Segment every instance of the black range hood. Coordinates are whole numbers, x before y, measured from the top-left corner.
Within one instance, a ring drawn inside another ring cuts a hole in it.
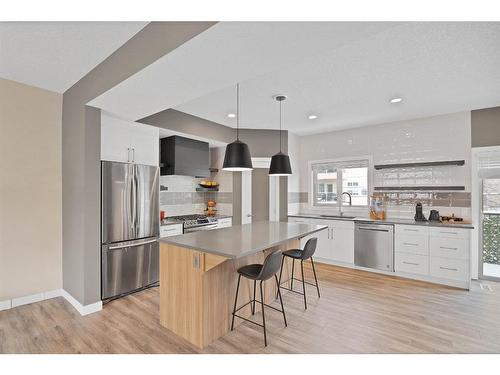
[[[160,175],[180,175],[198,177],[209,177],[209,143],[200,141],[179,136],[171,136],[166,138],[160,139]]]

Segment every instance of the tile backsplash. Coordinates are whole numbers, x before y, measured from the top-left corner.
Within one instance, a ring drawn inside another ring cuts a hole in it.
[[[195,190],[200,186],[198,184],[203,180],[207,180],[207,178],[198,178],[187,176],[169,175],[171,176],[160,176],[160,210],[166,211],[166,216],[174,216],[190,214],[202,214],[206,208],[206,204],[208,200],[213,200],[217,202],[217,209],[219,214],[228,215],[232,215],[232,207],[233,195],[231,191],[227,191],[229,186],[224,186],[217,178],[212,178],[220,183],[220,191],[216,192],[199,192]]]

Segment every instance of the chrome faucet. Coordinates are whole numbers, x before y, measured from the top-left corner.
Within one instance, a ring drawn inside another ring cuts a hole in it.
[[[343,192],[341,195],[341,196],[345,194],[347,194],[349,198],[349,206],[352,206],[352,195],[348,192]]]
[[[344,213],[342,211],[342,197],[344,194],[348,195],[349,199],[349,206],[352,206],[352,197],[350,193],[348,192],[343,192],[341,195],[340,204],[338,205],[339,207],[339,216],[343,216]]]

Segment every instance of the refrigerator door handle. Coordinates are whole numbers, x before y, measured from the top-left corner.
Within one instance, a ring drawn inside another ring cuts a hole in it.
[[[113,246],[109,246],[108,249],[109,250],[116,250],[125,248],[132,247],[140,246],[156,242],[159,240],[155,238],[155,239],[142,242],[130,243]]]

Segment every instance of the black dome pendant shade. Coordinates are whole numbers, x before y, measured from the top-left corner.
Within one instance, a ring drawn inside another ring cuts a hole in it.
[[[281,151],[282,147],[281,126],[282,119],[281,110],[281,104],[287,97],[283,95],[279,95],[274,98],[280,103],[280,130],[279,134],[280,138],[280,151],[276,154],[272,156],[269,172],[269,175],[278,176],[287,176],[292,174],[292,171],[289,156],[285,154]]]
[[[280,176],[286,176],[292,174],[291,166],[289,156],[281,152],[280,152],[272,156],[269,172],[269,175]]]
[[[239,141],[239,84],[237,84],[237,109],[236,113],[237,123],[237,128],[236,132],[237,136],[236,140],[226,146],[225,155],[223,165],[223,170],[232,171],[244,171],[253,169],[251,157],[248,145],[246,143]]]

